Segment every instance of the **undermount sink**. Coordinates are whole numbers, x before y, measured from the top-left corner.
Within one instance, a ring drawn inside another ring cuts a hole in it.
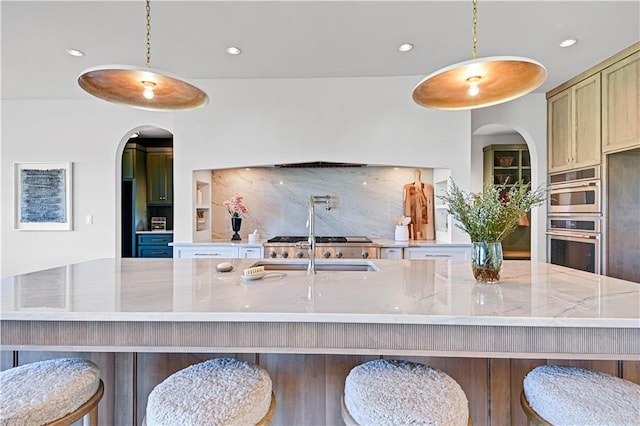
[[[374,272],[379,270],[373,262],[365,260],[316,260],[315,265],[316,271],[357,271]],[[257,267],[262,266],[267,271],[281,271],[306,270],[308,266],[308,261],[304,260],[273,260],[265,259],[255,263],[250,267]]]

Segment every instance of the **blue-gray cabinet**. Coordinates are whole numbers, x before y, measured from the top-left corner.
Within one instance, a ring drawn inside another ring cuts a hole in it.
[[[147,175],[147,205],[152,206],[173,206],[173,152],[172,148],[148,148],[146,157]]]
[[[168,244],[173,241],[173,233],[151,232],[153,233],[141,233],[137,234],[137,257],[160,258],[169,258],[173,257],[173,249]]]

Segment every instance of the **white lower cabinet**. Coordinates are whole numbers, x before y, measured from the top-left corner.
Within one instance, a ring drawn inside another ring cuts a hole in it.
[[[395,260],[403,259],[403,248],[401,247],[382,247],[380,250],[380,258],[383,259],[397,259]]]
[[[263,248],[260,246],[245,246],[221,244],[194,244],[192,245],[174,245],[173,250],[173,257],[176,258],[263,258]]]
[[[213,246],[202,246],[178,247],[174,247],[174,258],[238,258],[238,247],[230,246]]]
[[[238,250],[238,257],[241,258],[251,259],[262,258],[264,257],[264,254],[263,247],[239,247]]]
[[[424,246],[420,247],[409,247],[404,249],[404,258],[412,260],[424,259],[447,260],[466,260],[470,259],[471,250],[471,246],[457,246],[453,247],[449,246]]]

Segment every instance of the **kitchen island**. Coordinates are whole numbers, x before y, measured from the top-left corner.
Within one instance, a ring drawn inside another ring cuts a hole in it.
[[[258,362],[271,372],[283,398],[275,424],[339,424],[339,388],[350,368],[363,360],[381,356],[421,360],[451,373],[467,391],[475,424],[499,424],[503,415],[508,422],[518,420],[516,386],[529,368],[551,359],[593,366],[618,374],[636,381],[640,378],[640,284],[623,281],[539,262],[506,261],[500,285],[481,285],[474,282],[468,261],[446,261],[372,260],[374,271],[322,271],[310,276],[303,270],[285,270],[285,276],[266,277],[255,281],[242,281],[242,270],[263,259],[228,259],[235,269],[228,273],[215,271],[220,259],[103,259],[2,279],[1,341],[4,361],[9,351],[19,351],[21,361],[32,356],[26,351],[87,352],[109,364],[106,371],[133,371],[127,380],[114,380],[114,387],[130,395],[128,384],[135,383],[133,417],[138,419],[149,390],[164,377],[156,366],[162,362],[169,371],[203,358],[227,353]],[[318,406],[299,416],[299,383],[306,383],[310,397]],[[140,375],[140,369],[155,371],[158,376]],[[318,374],[323,374],[322,388],[316,384]],[[115,398],[115,407],[124,404]]]

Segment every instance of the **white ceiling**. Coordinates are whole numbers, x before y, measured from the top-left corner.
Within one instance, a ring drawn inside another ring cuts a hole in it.
[[[416,83],[425,75],[451,63],[472,59],[472,0],[423,1],[215,1],[153,0],[151,9],[152,67],[192,80],[218,78],[282,78],[392,76],[416,76]],[[76,84],[77,76],[86,68],[107,64],[146,65],[145,0],[61,1],[1,0],[2,99],[74,99],[88,97]],[[548,80],[537,92],[546,92],[640,39],[640,1],[562,1],[478,0],[478,57],[510,55],[529,57],[543,63],[549,71]],[[578,44],[568,49],[558,48],[558,42],[567,37],[578,38]],[[409,53],[401,53],[396,49],[402,42],[412,42],[417,47]],[[66,55],[65,48],[83,49],[87,56],[77,58]],[[240,56],[229,56],[224,49],[232,44],[244,50]]]

